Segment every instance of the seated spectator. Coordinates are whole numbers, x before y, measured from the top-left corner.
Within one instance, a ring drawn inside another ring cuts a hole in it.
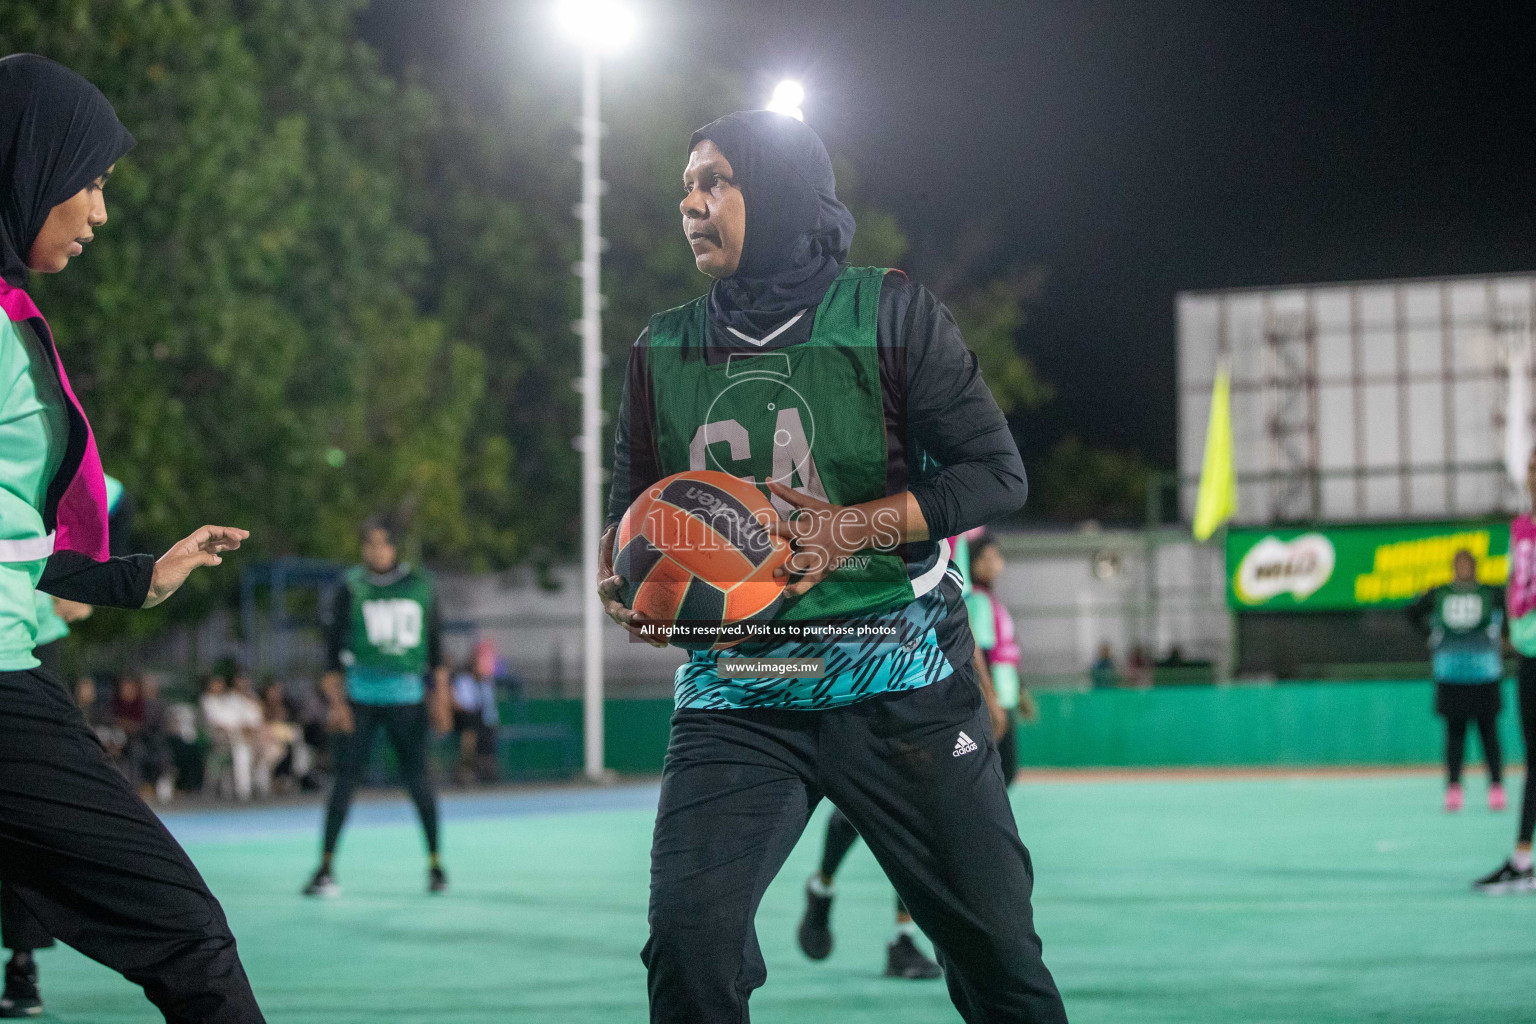
[[[204,793],[223,793],[226,781],[232,782],[234,798],[244,801],[252,796],[256,738],[262,724],[262,712],[258,702],[230,686],[224,675],[214,674],[206,679],[200,705],[206,727],[212,743],[204,777]]]
[[[324,788],[331,755],[330,706],[318,688],[312,685],[301,688],[296,696],[285,693],[293,720],[301,730],[302,740],[310,762],[309,770],[299,778],[300,788],[311,791]]]
[[[1151,660],[1144,646],[1137,643],[1132,649],[1127,661],[1127,669],[1124,684],[1133,688],[1149,688],[1153,685]]]
[[[136,673],[129,673],[119,681],[112,705],[112,719],[124,735],[123,769],[130,781],[136,785],[152,787],[156,799],[163,803],[168,802],[173,792],[173,781],[164,702],[158,697],[156,684],[153,680]]]
[[[499,774],[497,759],[497,731],[499,724],[499,711],[495,684],[496,662],[494,647],[489,641],[482,641],[476,648],[474,655],[455,676],[452,682],[453,727],[459,741],[459,756],[453,772],[454,781],[461,786],[477,779],[482,782],[493,782]]]
[[[144,727],[145,705],[138,679],[130,672],[117,680],[110,705],[111,722],[124,734],[123,767],[131,782],[138,783],[137,766],[139,742]]]
[[[1106,641],[1100,647],[1098,657],[1090,668],[1090,676],[1093,687],[1097,688],[1117,685],[1119,677],[1113,658],[1111,645]]]
[[[191,703],[171,703],[166,709],[166,730],[168,751],[172,768],[172,778],[171,789],[198,790],[202,788],[205,776],[205,762],[198,726],[198,708]]]
[[[139,678],[145,709],[144,748],[141,764],[141,775],[152,783],[155,797],[159,803],[168,803],[173,798],[176,773],[174,756],[171,746],[171,727],[168,704],[159,694],[159,680],[151,674],[141,674]]]
[[[248,715],[251,709],[255,709],[253,724],[249,728],[249,740],[252,752],[252,790],[255,797],[265,798],[271,795],[274,769],[286,752],[286,744],[273,742],[273,735],[268,731],[265,706],[249,672],[237,667],[230,678],[231,690],[246,702]],[[276,732],[282,732],[281,727]]]
[[[257,757],[257,792],[270,791],[274,780],[281,781],[289,791],[299,788],[311,769],[311,757],[301,729],[295,720],[295,710],[288,701],[284,684],[273,680],[261,692],[263,722]]]
[[[88,675],[78,678],[74,696],[87,726],[91,729],[107,752],[116,766],[122,769],[122,757],[127,737],[114,721],[108,704],[98,699],[98,688],[96,679]]]

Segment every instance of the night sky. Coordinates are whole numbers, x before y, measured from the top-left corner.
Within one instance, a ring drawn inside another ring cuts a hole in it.
[[[1048,283],[1021,342],[1059,397],[1022,421],[1025,444],[1039,452],[1067,432],[1173,466],[1175,439],[1173,294],[1182,289],[1536,269],[1536,71],[1536,17],[1514,13],[1527,5],[1190,2],[879,3],[854,0],[700,3],[633,0],[644,21],[643,56],[615,59],[722,70],[759,84],[764,98],[779,77],[798,76],[808,88],[807,121],[856,166],[864,199],[895,213],[915,242],[906,266],[920,280],[938,280],[959,264],[975,279],[1017,263],[1044,266]],[[548,24],[546,5],[467,0],[375,0],[362,27],[393,67],[463,61],[467,87],[484,87],[502,60],[533,59],[528,37]]]

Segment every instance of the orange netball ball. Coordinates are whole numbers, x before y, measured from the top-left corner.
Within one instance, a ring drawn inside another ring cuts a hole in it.
[[[656,482],[637,498],[622,518],[615,541],[614,572],[625,580],[621,596],[625,604],[660,625],[710,626],[773,618],[783,601],[785,581],[773,573],[791,554],[787,543],[769,530],[780,517],[755,485],[717,470],[680,472]],[[698,651],[735,644],[707,636],[670,639],[677,646]]]

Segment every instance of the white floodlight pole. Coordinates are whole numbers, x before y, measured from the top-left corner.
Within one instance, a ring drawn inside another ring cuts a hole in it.
[[[578,274],[582,280],[582,317],[580,324],[582,362],[581,393],[581,475],[583,576],[579,587],[583,598],[584,676],[583,702],[584,772],[589,781],[604,778],[604,728],[603,611],[595,589],[601,528],[601,324],[600,257],[602,245],[600,230],[600,138],[602,130],[599,105],[600,57],[597,46],[582,47],[582,103],[580,152],[582,189],[580,209],[582,250]]]
[[[581,451],[582,575],[579,587],[582,598],[584,651],[583,698],[584,774],[592,782],[605,778],[604,739],[603,611],[594,587],[598,571],[598,550],[603,519],[601,508],[602,462],[601,316],[600,263],[603,240],[600,233],[600,197],[603,185],[600,175],[600,62],[602,54],[622,47],[634,33],[635,19],[622,0],[564,0],[555,12],[563,30],[581,49],[582,109],[580,124],[581,200],[577,211],[582,223],[582,253],[576,271],[582,282],[582,318],[577,328],[581,338],[582,374],[576,385],[582,396],[581,434],[575,445]]]

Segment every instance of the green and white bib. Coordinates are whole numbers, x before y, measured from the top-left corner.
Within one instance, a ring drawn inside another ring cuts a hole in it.
[[[350,595],[351,619],[348,645],[343,655],[350,699],[364,704],[418,704],[424,697],[424,678],[429,666],[428,623],[436,593],[430,575],[405,566],[380,578],[360,566],[349,569],[344,579]]]
[[[877,317],[885,269],[849,267],[833,283],[816,311],[811,337],[802,343],[766,352],[710,352],[706,296],[651,318],[649,332],[649,366],[661,475],[688,470],[716,470],[754,482],[766,492],[770,479],[837,505],[853,505],[887,496],[888,450],[878,354]],[[785,620],[840,618],[902,607],[915,597],[904,560],[893,552],[871,551],[859,553],[797,601],[786,602],[777,617]],[[781,516],[791,511],[774,498]],[[891,523],[892,547],[899,534]]]

